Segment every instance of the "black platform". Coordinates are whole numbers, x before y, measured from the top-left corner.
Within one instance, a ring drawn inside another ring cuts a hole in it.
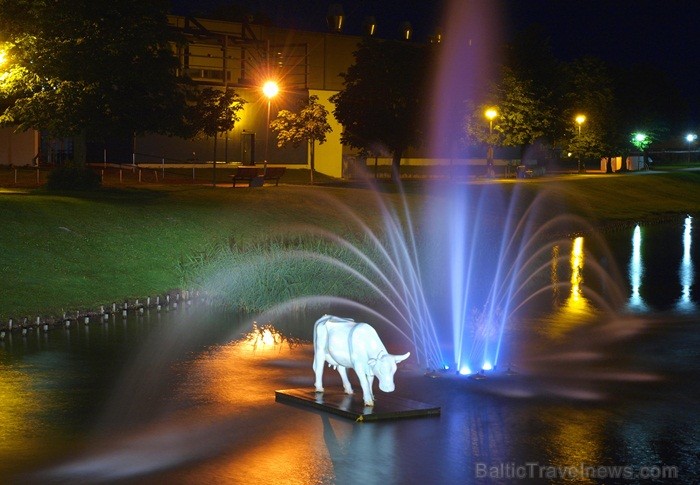
[[[415,417],[440,416],[440,407],[434,405],[407,399],[390,394],[382,393],[375,395],[375,405],[371,407],[365,407],[361,391],[351,395],[347,395],[341,390],[327,390],[323,393],[317,393],[311,388],[297,388],[275,391],[275,398],[277,402],[292,403],[317,409],[358,421],[370,421],[389,420]]]

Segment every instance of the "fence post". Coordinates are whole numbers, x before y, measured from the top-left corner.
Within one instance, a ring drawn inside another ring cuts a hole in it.
[[[37,186],[41,185],[40,184],[40,170],[38,166],[37,165],[36,172],[36,178]]]
[[[195,174],[195,168],[193,165],[192,170],[192,177],[193,183],[196,179]]]
[[[123,177],[122,173],[123,171],[121,167],[120,166],[119,173],[119,177],[120,183],[122,183]]]
[[[14,180],[15,184],[17,184],[18,176],[18,170],[16,167],[14,170]]]
[[[138,179],[141,184],[142,181],[142,171],[139,167],[138,172]]]
[[[162,177],[164,180],[164,158],[163,156],[161,160],[162,172]]]

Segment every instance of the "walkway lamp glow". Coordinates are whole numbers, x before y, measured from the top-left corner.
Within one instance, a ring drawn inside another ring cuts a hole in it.
[[[270,121],[271,101],[279,92],[279,85],[274,81],[270,80],[265,82],[262,88],[262,92],[267,99],[267,118],[266,131],[265,152],[265,156],[264,165],[266,166],[268,161],[269,147],[269,131]]]
[[[581,129],[582,125],[586,120],[586,116],[582,114],[580,114],[575,117],[575,121],[578,126],[578,135],[580,138],[581,134]],[[585,172],[585,166],[582,165],[580,155],[580,147],[577,147],[578,149],[579,154],[578,159],[578,172],[580,173]],[[579,142],[580,144],[580,139]]]
[[[495,176],[494,175],[493,164],[493,121],[498,115],[498,111],[494,108],[487,108],[484,113],[485,117],[489,120],[489,146],[487,152],[487,175],[491,177]]]

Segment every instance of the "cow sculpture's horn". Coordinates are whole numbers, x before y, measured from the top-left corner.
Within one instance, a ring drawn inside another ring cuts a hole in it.
[[[393,356],[395,361],[397,364],[405,360],[410,356],[410,352],[408,352],[402,355],[395,355]]]

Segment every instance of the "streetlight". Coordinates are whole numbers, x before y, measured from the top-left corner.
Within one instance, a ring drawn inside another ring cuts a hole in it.
[[[575,117],[575,121],[578,126],[578,137],[580,138],[581,134],[581,129],[582,125],[586,120],[586,115],[580,114]],[[579,145],[578,150],[578,172],[580,173],[585,172],[585,165],[586,164],[582,165],[580,155],[580,147]],[[580,139],[579,140],[578,139],[580,145]]]
[[[263,93],[267,98],[267,115],[266,134],[265,151],[265,155],[264,166],[266,166],[268,161],[269,147],[269,128],[270,122],[271,100],[274,97],[279,93],[279,85],[274,81],[270,80],[265,82],[262,88]]]
[[[637,132],[633,134],[632,142],[638,149],[642,151],[643,159],[643,163],[646,168],[648,168],[647,155],[646,148],[651,142],[648,136],[644,133],[640,132]],[[637,167],[639,169],[639,163]]]
[[[494,108],[487,108],[484,113],[485,117],[489,120],[489,146],[487,152],[487,174],[490,178],[494,176],[493,163],[493,142],[492,138],[493,132],[493,121],[498,115],[498,111]]]
[[[698,138],[697,134],[692,133],[688,133],[685,138],[688,143],[688,161],[690,164],[691,158],[691,146],[693,142]]]

